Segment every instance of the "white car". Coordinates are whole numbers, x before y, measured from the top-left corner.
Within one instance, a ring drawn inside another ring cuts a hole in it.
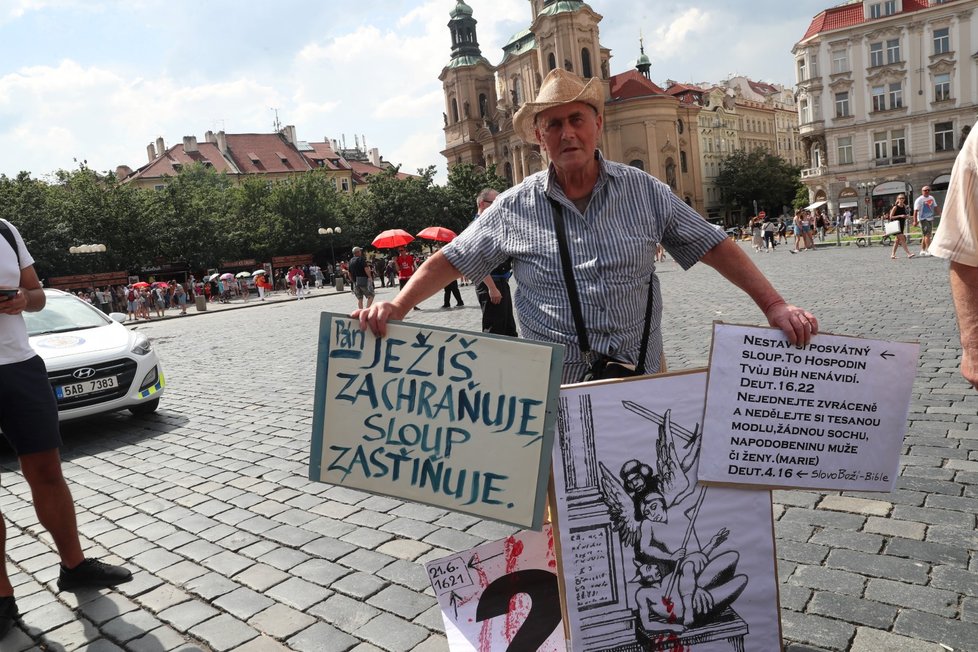
[[[46,304],[43,310],[32,313],[24,312],[30,343],[45,362],[51,384],[57,399],[60,421],[126,409],[137,415],[148,414],[157,409],[165,383],[159,360],[145,334],[127,329],[122,323],[126,315],[112,312],[111,318],[96,308],[71,294],[59,290],[45,289]]]

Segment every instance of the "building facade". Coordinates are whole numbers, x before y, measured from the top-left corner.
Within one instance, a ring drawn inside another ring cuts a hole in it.
[[[811,205],[826,206],[831,216],[849,210],[863,217],[886,213],[898,193],[905,192],[911,202],[927,184],[941,204],[955,156],[976,118],[978,103],[978,69],[975,58],[978,47],[978,26],[974,15],[978,0],[858,0],[827,9],[816,16],[793,50],[797,74],[796,95],[804,161],[801,181],[809,188]]]
[[[734,151],[762,149],[783,159],[791,165],[800,166],[803,160],[798,131],[798,121],[793,92],[783,86],[754,81],[738,75],[715,85],[709,84],[692,85],[672,83],[666,92],[683,95],[697,89],[702,109],[698,116],[697,128],[699,132],[706,217],[711,221],[729,226],[742,223],[750,216],[741,215],[738,208],[732,208],[725,202],[716,180],[723,160]]]
[[[444,127],[446,146],[442,153],[450,166],[462,163],[484,166],[495,165],[498,173],[513,184],[547,166],[546,155],[536,143],[526,143],[513,131],[512,118],[521,105],[534,99],[546,74],[558,66],[587,78],[598,77],[605,87],[604,135],[599,145],[607,158],[640,167],[669,184],[676,194],[699,212],[704,213],[702,171],[697,123],[700,105],[682,102],[653,83],[650,76],[651,61],[642,53],[634,69],[614,76],[609,73],[610,50],[600,45],[599,26],[602,17],[586,3],[578,0],[529,0],[532,20],[527,28],[512,36],[504,46],[501,59],[495,66],[482,55],[477,38],[477,22],[469,5],[459,0],[450,15],[451,58],[440,74],[445,98]]]

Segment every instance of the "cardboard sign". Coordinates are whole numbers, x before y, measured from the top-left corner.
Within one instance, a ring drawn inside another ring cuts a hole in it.
[[[562,346],[397,322],[388,324],[388,335],[382,339],[360,329],[357,320],[324,312],[321,323],[309,478],[444,508],[538,530],[543,522],[553,436],[554,409],[563,357]]]
[[[887,492],[894,489],[920,345],[825,334],[816,335],[806,348],[793,347],[781,330],[715,323],[704,424],[704,443],[699,475],[702,481],[781,487]]]
[[[771,492],[699,485],[696,466],[701,450],[701,424],[706,388],[706,371],[700,371],[567,387],[560,392],[557,446],[554,451],[554,476],[558,553],[571,649],[576,651],[635,650],[706,652],[781,649]]]
[[[562,627],[552,529],[548,523],[541,532],[524,531],[500,541],[488,543],[463,553],[453,555],[427,563],[426,570],[441,607],[449,649],[453,652],[504,652],[508,650],[538,650],[542,652],[566,652],[567,648]]]

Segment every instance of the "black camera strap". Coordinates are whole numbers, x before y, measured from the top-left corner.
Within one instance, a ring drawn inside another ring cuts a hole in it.
[[[591,349],[587,335],[568,246],[562,207],[554,198],[548,197],[554,211],[554,223],[563,274],[570,302],[571,309],[581,351],[588,366],[593,366],[595,353]],[[646,351],[649,339],[653,306],[653,279],[650,275],[644,326],[639,355],[635,370],[637,374],[644,374]]]

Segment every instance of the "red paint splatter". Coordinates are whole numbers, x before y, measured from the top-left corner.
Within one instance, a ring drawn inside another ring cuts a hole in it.
[[[651,650],[658,652],[691,652],[691,648],[688,648],[683,645],[676,633],[672,632],[658,635],[653,638]],[[673,600],[667,596],[663,596],[662,603],[667,611],[667,622],[671,624],[675,623],[679,620],[675,613]]]
[[[512,642],[529,613],[529,607],[526,596],[522,594],[516,594],[511,598],[508,611],[504,619],[504,636],[507,642]],[[512,536],[506,538],[504,546],[505,574],[508,575],[516,571],[519,564],[519,556],[524,552],[524,545],[522,541]]]
[[[491,652],[492,648],[492,641],[491,620],[485,620],[480,627],[478,649],[481,652]],[[476,560],[475,568],[479,584],[482,590],[477,593],[480,595],[490,583],[485,571],[482,569],[478,553],[474,553],[474,557]]]

